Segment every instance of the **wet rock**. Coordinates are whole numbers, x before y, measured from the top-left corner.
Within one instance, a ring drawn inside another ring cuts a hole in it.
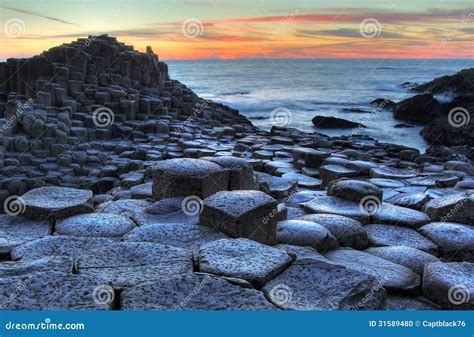
[[[219,191],[227,190],[229,185],[229,172],[218,165],[208,161],[197,159],[183,159],[172,159],[159,162],[153,169],[153,197],[156,199],[163,199],[173,197],[196,195],[201,198],[205,198]]]
[[[83,213],[87,213],[93,210],[92,200],[93,196],[92,192],[88,190],[81,190],[72,188],[48,186],[34,189],[28,192],[21,197],[24,201],[25,209],[22,215],[36,219],[42,219],[55,220]]]
[[[395,205],[412,209],[417,210],[421,210],[424,204],[432,199],[429,194],[423,193],[404,193],[394,196],[386,201]]]
[[[372,276],[379,280],[383,286],[385,288],[389,291],[398,292],[414,292],[420,285],[420,277],[415,273],[409,269],[403,266],[370,254],[348,248],[340,248],[324,254],[326,255],[324,256],[333,262]]]
[[[278,243],[312,247],[313,248],[320,252],[324,252],[338,247],[338,243],[336,239],[326,228],[315,222],[302,220],[287,220],[281,221],[277,224],[277,234],[276,238]]]
[[[364,251],[366,252],[392,262],[398,264],[402,265],[410,269],[416,273],[422,276],[424,268],[427,263],[440,262],[438,258],[430,254],[415,248],[400,245],[399,246],[372,247]]]
[[[128,218],[133,218],[142,211],[153,204],[151,202],[144,200],[138,200],[122,199],[102,204],[97,207],[97,211],[125,216],[130,217]]]
[[[426,237],[437,244],[439,246],[440,256],[451,261],[469,261],[474,262],[474,228],[460,224],[444,222],[437,222],[428,224],[420,228],[419,232]]]
[[[345,129],[350,128],[365,128],[365,125],[364,125],[360,123],[354,122],[339,118],[333,117],[320,116],[315,116],[312,120],[312,122],[316,128],[343,128]]]
[[[124,241],[139,242],[148,242],[174,246],[191,250],[195,249],[209,242],[221,239],[228,238],[225,234],[219,232],[212,228],[199,225],[184,225],[180,223],[159,223],[137,228],[132,231],[124,237]]]
[[[146,226],[156,224],[162,224],[167,223],[187,225],[195,225],[199,223],[199,214],[201,211],[204,203],[196,196],[192,196],[188,198],[184,198],[180,197],[163,199],[152,204],[133,214],[134,221],[140,226]]]
[[[306,175],[297,173],[287,173],[281,176],[283,177],[281,178],[290,180],[297,181],[299,187],[302,187],[312,189],[317,189],[321,187],[322,181],[319,179],[310,177]]]
[[[410,170],[398,169],[386,167],[381,167],[377,168],[374,168],[370,170],[370,177],[372,178],[394,179],[392,180],[400,179],[404,179],[413,178],[417,175],[415,171]],[[385,187],[393,187],[391,186],[382,186]],[[370,182],[375,184],[373,181]]]
[[[385,291],[375,278],[364,273],[338,265],[322,261],[306,259],[302,261],[297,261],[282,273],[265,285],[262,289],[268,299],[278,307],[288,310],[372,310],[385,308]]]
[[[430,94],[420,94],[402,101],[396,104],[394,108],[394,118],[402,120],[419,124],[425,124],[441,116],[442,111],[442,107],[438,101]]]
[[[0,215],[0,256],[5,256],[9,255],[12,249],[25,243],[30,241],[50,235],[52,232],[52,224],[49,222],[24,218],[18,216]]]
[[[222,278],[198,273],[180,276],[169,280],[152,283],[148,283],[125,290],[121,295],[121,308],[124,310],[276,310],[277,308],[267,301],[261,292],[253,289],[247,289],[233,284]]]
[[[468,192],[464,192],[445,196],[442,198],[435,198],[424,205],[423,210],[429,216],[431,220],[437,221],[438,220],[468,224],[474,224],[474,193]]]
[[[89,213],[78,215],[64,219],[56,223],[55,233],[59,235],[66,235],[86,237],[97,237],[120,238],[135,228],[135,223],[129,218],[121,215],[106,213]]]
[[[305,215],[298,218],[300,220],[313,221],[328,229],[331,234],[336,238],[340,246],[350,247],[355,249],[362,250],[368,247],[369,243],[367,234],[360,222],[344,216],[329,214],[312,214],[308,215]]]
[[[222,240],[214,241],[200,247],[199,252],[199,267],[201,272],[209,273],[224,276],[240,278],[248,281],[260,287],[278,274],[288,266],[293,261],[286,252],[246,239],[224,239]]]
[[[5,261],[0,264],[0,278],[10,277],[14,277],[26,275],[37,272],[59,272],[68,274],[73,272],[74,261],[70,258],[64,257],[47,257],[36,260],[28,261]]]
[[[132,199],[151,199],[152,197],[152,183],[146,183],[142,184],[131,187],[131,195]]]
[[[348,178],[355,177],[358,173],[357,171],[349,169],[343,166],[339,165],[324,165],[319,168],[320,174],[320,176],[323,182],[323,186],[328,184],[332,181],[337,180],[341,178]]]
[[[258,191],[223,191],[215,194],[204,200],[204,206],[199,218],[201,224],[213,228],[234,238],[248,238],[263,243],[276,244],[276,224],[280,219],[278,215],[277,201],[265,193]]]
[[[461,263],[440,263],[432,263],[427,265],[424,272],[422,292],[424,296],[433,301],[450,310],[474,310],[474,278],[471,276],[474,275],[474,264],[465,262]]]
[[[438,255],[438,246],[434,243],[421,235],[416,231],[410,228],[378,224],[372,224],[364,227],[367,233],[371,246],[405,246],[415,248],[436,256]]]
[[[365,197],[370,196],[375,198],[379,200],[383,200],[383,190],[376,186],[372,184],[363,181],[353,180],[338,180],[330,183],[328,187],[328,195],[337,197],[348,200],[359,202]]]
[[[314,260],[319,260],[329,262],[324,256],[317,252],[314,248],[285,244],[279,244],[272,247],[282,250],[286,252],[295,260],[303,260],[307,259]]]

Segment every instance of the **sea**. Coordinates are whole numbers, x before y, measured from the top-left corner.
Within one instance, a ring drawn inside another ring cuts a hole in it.
[[[369,103],[377,98],[386,98],[396,102],[416,95],[408,89],[415,84],[420,84],[441,76],[453,74],[464,68],[474,67],[474,60],[396,59],[249,59],[229,60],[206,59],[202,60],[165,60],[169,66],[170,76],[185,84],[201,97],[223,103],[237,109],[258,127],[269,131],[273,125],[292,127],[307,132],[319,132],[331,136],[350,135],[355,133],[369,135],[383,142],[399,144],[419,149],[423,153],[429,145],[420,134],[422,127],[395,127],[404,122],[393,119],[391,111],[376,108]],[[319,129],[313,126],[312,119],[316,115],[337,117],[364,124],[367,128],[349,129]],[[441,101],[447,101],[453,98],[446,95],[437,98]]]

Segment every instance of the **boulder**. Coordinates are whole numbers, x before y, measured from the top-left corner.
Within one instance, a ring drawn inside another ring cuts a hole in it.
[[[448,195],[442,198],[436,198],[428,202],[424,205],[423,210],[430,218],[431,220],[438,221],[446,221],[458,223],[470,224],[470,225],[474,223],[474,193],[470,192],[464,192]]]
[[[162,161],[157,163],[153,169],[153,197],[158,200],[174,197],[195,195],[201,198],[205,198],[219,191],[227,190],[229,185],[229,172],[221,167],[221,166],[211,162],[198,159],[180,158]]]
[[[394,113],[394,118],[401,120],[418,124],[426,124],[435,119],[440,117],[443,110],[441,105],[432,95],[428,94],[420,94],[397,103],[393,109]]]
[[[352,128],[365,128],[366,126],[360,123],[354,122],[347,120],[339,118],[333,117],[319,116],[315,116],[312,120],[313,125],[318,128],[339,128],[343,129]]]
[[[293,193],[297,190],[298,185],[297,181],[275,176],[265,173],[260,172],[256,172],[256,178],[260,186],[260,190],[271,196],[276,199],[281,199],[289,197]]]
[[[336,180],[329,183],[327,194],[333,196],[348,200],[359,202],[366,197],[370,196],[375,198],[381,201],[383,198],[383,190],[376,186],[370,183],[362,181],[356,180]]]
[[[221,166],[229,171],[229,190],[248,190],[255,189],[254,172],[252,166],[245,160],[241,158],[229,156],[222,156],[218,157],[203,157],[199,159],[205,159]]]
[[[219,192],[209,197],[204,200],[204,206],[199,218],[201,224],[215,229],[228,235],[233,238],[248,238],[263,243],[276,244],[276,223],[280,220],[277,200],[262,192],[250,190],[251,191],[225,191]]]
[[[48,187],[42,187],[31,190],[21,197],[24,203],[25,208],[23,214],[24,216],[36,219],[45,219],[53,221],[59,219],[83,213],[93,212],[93,207],[92,200],[93,196],[92,192],[88,190],[83,190],[64,187],[46,186]]]
[[[284,251],[271,247],[246,239],[224,239],[222,240],[214,241],[201,246],[199,250],[199,269],[201,272],[230,277],[238,278],[246,280],[258,287],[262,287],[264,284],[277,275],[289,265],[292,261],[291,257]]]

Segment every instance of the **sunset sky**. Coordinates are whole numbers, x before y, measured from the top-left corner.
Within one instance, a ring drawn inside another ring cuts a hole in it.
[[[0,16],[2,28],[0,39],[0,60],[12,57],[28,57],[39,53],[53,46],[92,34],[107,33],[143,51],[148,44],[163,59],[240,58],[474,58],[474,5],[472,0],[441,1],[437,0],[380,1],[358,1],[336,0],[326,1],[238,0],[105,0],[101,1],[83,0],[0,0]]]

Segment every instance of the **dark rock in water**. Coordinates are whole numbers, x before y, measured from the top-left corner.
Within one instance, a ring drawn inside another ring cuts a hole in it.
[[[381,98],[377,98],[370,103],[375,106],[379,110],[391,110],[395,107],[396,103],[390,100]]]
[[[366,110],[358,108],[344,108],[341,110],[345,112],[360,113],[371,113],[371,111]]]
[[[394,125],[394,128],[410,128],[414,127],[413,125],[405,123],[402,123]]]
[[[460,111],[458,123],[453,118],[445,117],[438,118],[429,122],[422,130],[422,136],[431,143],[438,144],[445,146],[461,146],[463,145],[474,146],[474,109],[470,110]],[[460,125],[457,128],[456,125]]]
[[[318,260],[304,259],[301,261],[297,261],[283,272],[264,286],[262,290],[270,301],[281,309],[292,310],[376,310],[385,308],[385,298],[386,294],[384,289],[377,279],[365,273],[338,265]]]
[[[312,119],[312,122],[316,127],[321,128],[365,128],[366,126],[360,123],[354,122],[339,118],[334,117],[316,116]]]
[[[465,262],[461,263],[440,263],[431,263],[426,266],[423,277],[423,281],[422,292],[424,296],[450,310],[474,310],[474,277],[474,264]]]
[[[468,69],[464,69],[457,73],[453,75],[443,76],[435,79],[427,83],[416,86],[412,90],[416,92],[428,92],[434,95],[436,94],[449,93],[474,93],[474,68],[470,68]]]
[[[393,110],[394,110],[394,118],[402,120],[409,122],[420,124],[426,124],[430,122],[434,119],[441,117],[442,111],[442,107],[440,103],[432,96],[428,94],[423,94],[412,97],[397,103]]]
[[[254,289],[247,289],[237,285],[233,284],[226,279],[205,274],[194,273],[177,277],[169,280],[152,283],[147,283],[125,290],[121,295],[121,301],[120,305],[123,310],[275,310],[278,309],[264,297],[263,293]]]

